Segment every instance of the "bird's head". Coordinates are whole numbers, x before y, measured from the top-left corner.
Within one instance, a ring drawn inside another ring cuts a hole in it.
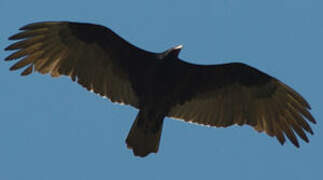
[[[173,47],[169,49],[162,53],[162,57],[165,58],[170,59],[177,58],[180,52],[183,47],[183,45],[179,45],[174,47]]]

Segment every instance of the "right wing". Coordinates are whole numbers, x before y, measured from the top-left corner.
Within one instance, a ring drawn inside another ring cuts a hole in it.
[[[62,22],[42,22],[27,25],[21,28],[23,31],[10,37],[9,40],[20,40],[4,49],[7,50],[18,50],[5,59],[8,61],[23,58],[10,68],[10,70],[16,70],[28,66],[21,74],[28,75],[34,71],[44,74],[48,73],[55,77],[62,75],[70,76],[72,80],[77,82],[87,89],[101,95],[109,98],[112,102],[116,102],[131,105],[138,108],[138,96],[135,90],[145,75],[143,69],[154,65],[152,59],[155,58],[155,54],[140,49],[132,45],[107,28],[99,25],[82,23]]]

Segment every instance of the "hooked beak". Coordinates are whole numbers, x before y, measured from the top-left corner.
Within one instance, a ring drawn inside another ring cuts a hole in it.
[[[175,50],[184,48],[183,47],[183,45],[179,45],[173,48]]]

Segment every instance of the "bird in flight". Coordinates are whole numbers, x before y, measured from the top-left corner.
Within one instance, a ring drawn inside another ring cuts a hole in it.
[[[42,74],[50,74],[53,78],[65,74],[88,90],[108,98],[113,102],[129,105],[137,108],[139,112],[126,139],[127,147],[133,150],[134,155],[144,157],[153,152],[157,153],[160,141],[164,118],[168,117],[204,125],[219,127],[227,127],[233,125],[250,125],[256,130],[277,138],[280,143],[284,144],[286,136],[296,147],[299,147],[297,135],[306,142],[310,142],[305,132],[314,134],[308,122],[317,123],[309,111],[311,107],[304,98],[291,88],[277,79],[261,71],[242,63],[233,63],[213,65],[199,65],[189,63],[177,58],[183,46],[177,46],[160,53],[149,52],[132,45],[108,28],[94,24],[70,22],[40,22],[27,25],[19,29],[23,30],[8,39],[18,41],[8,46],[5,50],[16,50],[6,58],[6,61],[21,59],[9,69],[12,70],[24,68],[21,75],[26,76],[36,71]]]

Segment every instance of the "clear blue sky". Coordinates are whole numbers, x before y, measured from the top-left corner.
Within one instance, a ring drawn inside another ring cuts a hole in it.
[[[0,0],[1,29],[0,40],[0,87],[0,180],[74,180],[133,179],[239,179],[247,180],[258,179],[264,180],[281,179],[305,180],[323,180],[323,145],[322,141],[323,97],[322,69],[323,65],[323,2],[319,0],[205,0],[201,1],[187,0],[162,0],[158,1],[146,0],[73,1],[61,0],[50,1],[38,0]],[[315,135],[310,137],[310,144],[302,143],[300,150],[288,143],[282,146],[274,139],[264,134],[258,133],[249,127],[209,128],[185,123],[170,119],[165,120],[159,152],[143,159],[134,157],[131,151],[126,148],[125,139],[138,110],[127,106],[120,106],[87,91],[67,78],[54,79],[36,73],[27,77],[20,77],[18,72],[11,72],[7,69],[13,64],[2,61],[9,53],[2,50],[10,43],[7,38],[23,25],[34,22],[49,20],[63,20],[98,23],[107,26],[135,45],[151,51],[159,52],[176,45],[185,44],[180,57],[186,61],[204,64],[213,64],[237,61],[249,64],[270,74],[291,86],[306,98],[313,108],[312,113],[319,123],[313,126]]]

